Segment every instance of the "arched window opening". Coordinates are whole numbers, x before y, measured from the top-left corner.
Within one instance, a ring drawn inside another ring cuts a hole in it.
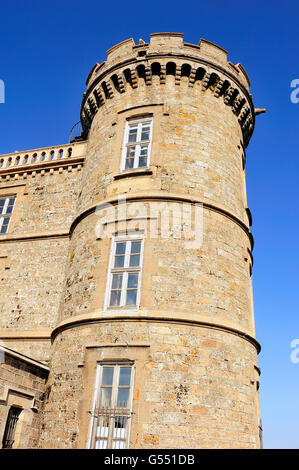
[[[145,82],[145,66],[141,64],[137,66],[136,70],[138,78],[143,79]]]
[[[161,67],[160,63],[156,62],[151,65],[152,76],[159,76],[160,78],[161,71]]]
[[[201,81],[203,78],[205,74],[205,69],[204,69],[200,67],[196,71],[194,83],[195,81],[195,83]]]
[[[120,93],[120,88],[119,84],[118,77],[115,73],[111,78],[111,80],[113,84],[116,91]]]
[[[220,91],[219,96],[223,96],[226,92],[230,86],[230,85],[229,81],[225,80],[222,86]]]
[[[125,80],[132,88],[132,77],[130,69],[125,69],[123,73]]]
[[[176,64],[173,62],[169,62],[168,64],[167,62],[166,69],[166,75],[171,75],[175,76],[176,70]]]
[[[106,99],[110,99],[110,95],[105,81],[103,83],[102,81],[102,86],[104,93]]]
[[[189,77],[191,72],[191,65],[189,64],[183,64],[181,70],[181,76],[184,77]]]
[[[208,88],[212,91],[214,91],[216,87],[218,82],[220,79],[218,75],[214,73],[211,73],[208,84],[207,88]]]

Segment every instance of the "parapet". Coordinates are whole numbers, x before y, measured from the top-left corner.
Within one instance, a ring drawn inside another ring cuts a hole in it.
[[[91,72],[88,76],[86,84],[87,88],[93,80],[101,73],[121,63],[140,58],[145,57],[149,58],[158,54],[181,55],[202,59],[209,61],[224,68],[243,84],[249,90],[250,82],[248,76],[243,66],[239,63],[235,65],[227,59],[228,52],[220,46],[205,39],[201,39],[198,45],[183,42],[184,33],[175,33],[168,32],[164,33],[152,33],[149,44],[141,39],[137,45],[132,38],[126,40],[111,47],[107,52],[107,60],[100,64],[96,63]]]
[[[107,58],[105,62],[95,64],[86,80],[87,90],[83,96],[81,111],[81,120],[84,131],[88,134],[94,116],[99,108],[108,100],[119,94],[125,93],[129,89],[139,88],[139,79],[143,79],[147,87],[151,85],[153,76],[159,76],[161,85],[165,85],[166,75],[175,75],[175,86],[180,85],[182,76],[188,79],[188,87],[193,88],[198,81],[203,92],[210,90],[216,98],[222,98],[225,104],[230,106],[237,117],[243,132],[244,145],[247,146],[253,131],[255,119],[254,107],[249,90],[250,82],[246,72],[240,63],[235,65],[227,60],[228,52],[220,46],[202,38],[198,45],[183,42],[183,33],[151,33],[150,42],[145,42],[142,38],[137,45],[132,38],[126,40],[114,46],[107,51]]]

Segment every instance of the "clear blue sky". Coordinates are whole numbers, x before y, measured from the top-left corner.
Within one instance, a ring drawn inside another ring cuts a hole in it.
[[[28,0],[12,2],[1,2],[0,53],[0,77],[6,84],[6,104],[0,104],[0,153],[66,143],[70,127],[79,120],[80,103],[86,77],[94,63],[105,60],[105,51],[116,43],[128,38],[149,40],[150,32],[172,31],[185,33],[185,42],[197,44],[201,36],[220,45],[229,51],[229,58],[233,63],[241,62],[250,76],[255,107],[267,107],[267,114],[258,116],[254,135],[247,151],[247,185],[249,206],[253,214],[253,232],[255,239],[253,280],[257,337],[263,348],[259,358],[261,370],[261,406],[264,429],[264,445],[268,448],[299,448],[299,365],[290,362],[290,340],[299,337],[298,306],[298,272],[299,260],[297,248],[298,232],[298,163],[299,105],[290,102],[290,82],[299,77],[298,60],[299,3],[294,1],[194,1],[185,2],[173,0],[139,2],[80,0]]]

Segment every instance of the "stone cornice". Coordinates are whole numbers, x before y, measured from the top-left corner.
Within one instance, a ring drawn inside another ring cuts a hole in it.
[[[59,229],[61,230],[56,230],[40,232],[34,232],[22,234],[23,233],[16,233],[0,235],[0,243],[10,242],[23,241],[27,241],[47,239],[60,238],[69,238],[69,229]]]
[[[145,310],[141,309],[134,312],[130,311],[116,312],[107,312],[97,311],[78,315],[69,318],[59,323],[52,331],[51,337],[53,341],[58,334],[67,329],[92,323],[117,321],[138,322],[142,321],[157,322],[163,322],[192,325],[195,326],[215,329],[224,331],[230,334],[236,335],[251,343],[256,349],[259,354],[261,347],[257,340],[238,324],[227,320],[214,321],[211,316],[197,313],[188,315],[185,311],[165,311]]]
[[[151,194],[133,193],[127,193],[125,196],[121,195],[110,197],[100,201],[96,204],[91,205],[78,214],[74,219],[70,227],[70,237],[74,229],[79,222],[87,216],[108,204],[115,205],[124,201],[129,202],[144,201],[144,202],[153,200],[160,201],[170,201],[185,202],[193,204],[202,204],[204,208],[215,211],[229,218],[241,227],[249,238],[252,251],[254,244],[253,236],[248,225],[232,212],[220,204],[217,204],[207,199],[189,195],[185,195],[180,193],[167,193],[163,191],[152,191]]]
[[[35,360],[15,351],[8,348],[6,346],[0,345],[0,350],[6,355],[8,355],[14,358],[43,370],[49,372],[49,367],[39,361]]]

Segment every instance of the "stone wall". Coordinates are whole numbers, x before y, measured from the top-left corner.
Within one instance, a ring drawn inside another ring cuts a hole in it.
[[[74,160],[46,160],[35,165],[22,162],[17,166],[8,166],[6,161],[13,157],[4,156],[5,163],[2,170],[0,166],[0,196],[16,195],[15,203],[8,233],[0,236],[1,297],[0,308],[0,337],[8,346],[39,360],[49,360],[50,348],[50,333],[57,320],[58,310],[64,279],[69,240],[69,228],[76,213],[81,174],[78,170],[78,160],[80,153],[72,144]],[[34,154],[45,154],[48,149],[44,149]],[[82,154],[82,143],[80,149]]]
[[[39,438],[41,409],[45,391],[45,384],[48,374],[48,368],[44,365],[25,356],[0,346],[0,355],[1,359],[0,364],[0,442],[2,443],[7,418],[11,405],[22,409],[15,431],[15,440],[13,448],[20,448],[25,449],[37,447]]]
[[[135,377],[133,408],[130,443],[130,448],[259,448],[257,407],[258,403],[257,381],[259,376],[256,369],[257,357],[255,345],[236,334],[216,328],[204,328],[196,324],[172,321],[131,320],[127,319],[110,322],[104,319],[100,322],[65,330],[56,337],[49,381],[50,393],[45,404],[44,424],[40,444],[44,448],[85,448],[89,446],[89,433],[92,420],[89,412],[92,408],[97,362],[105,360],[119,361],[125,359],[134,361]]]

